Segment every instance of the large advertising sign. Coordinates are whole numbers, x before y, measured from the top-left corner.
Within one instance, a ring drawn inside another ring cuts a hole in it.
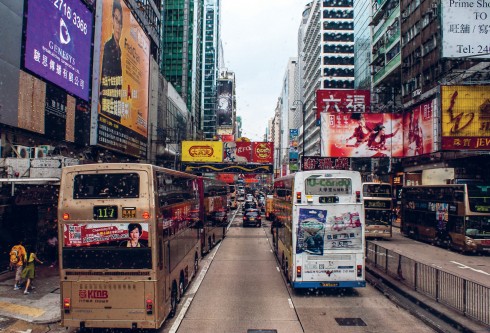
[[[244,164],[252,162],[252,142],[239,141],[241,142],[223,142],[223,162],[228,163],[235,163]]]
[[[316,96],[317,112],[316,119],[319,124],[321,113],[327,112],[330,113],[362,113],[370,111],[370,90],[361,90],[345,89],[343,90],[329,89],[327,90],[316,90]]]
[[[252,162],[255,163],[273,163],[274,150],[274,146],[273,142],[253,142],[252,145]]]
[[[64,225],[63,234],[63,245],[66,247],[105,246],[110,245],[121,247],[148,247],[149,232],[148,223],[99,223],[95,224],[70,224]]]
[[[321,117],[322,156],[331,157],[403,157],[403,141],[402,114],[380,113],[322,113]]]
[[[451,58],[474,57],[475,59],[490,58],[490,44],[488,40],[490,12],[490,5],[488,1],[480,0],[452,1],[441,1],[442,39],[442,57],[447,58]]]
[[[182,141],[182,162],[222,162],[223,158],[223,142],[219,141]]]
[[[67,0],[63,1],[47,0],[28,0],[27,9],[25,52],[25,58],[24,67],[36,74],[86,101],[89,99],[91,55],[93,15],[80,0]]]
[[[146,156],[146,149],[148,117],[150,41],[123,0],[114,0],[112,1],[102,1],[102,15],[100,65],[100,84],[98,112],[98,128],[97,143],[103,146],[120,151],[133,156],[142,157]]]
[[[490,150],[490,86],[441,86],[441,102],[442,124],[442,150]]]
[[[217,126],[232,126],[233,114],[232,112],[233,108],[233,100],[232,96],[233,92],[233,81],[229,80],[218,80],[217,83]]]
[[[404,156],[416,156],[431,153],[435,151],[434,138],[434,127],[435,127],[433,114],[436,106],[436,99],[424,103],[404,114],[403,122],[404,152]]]

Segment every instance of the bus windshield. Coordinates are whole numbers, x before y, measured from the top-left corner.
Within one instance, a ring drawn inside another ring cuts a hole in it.
[[[468,191],[469,207],[471,212],[477,212],[486,213],[490,212],[490,185],[467,185]]]
[[[479,238],[488,237],[490,234],[490,218],[487,216],[471,216],[467,217],[465,234],[470,237]]]

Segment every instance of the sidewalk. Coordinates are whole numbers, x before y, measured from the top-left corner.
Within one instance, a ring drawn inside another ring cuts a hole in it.
[[[61,318],[60,307],[59,272],[58,268],[50,268],[49,265],[36,265],[36,277],[33,284],[36,287],[27,295],[23,294],[24,289],[14,290],[15,272],[0,272],[0,316],[17,319],[38,324],[45,324],[58,322]]]

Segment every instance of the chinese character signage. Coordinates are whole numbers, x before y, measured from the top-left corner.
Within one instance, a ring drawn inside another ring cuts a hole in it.
[[[223,142],[219,141],[182,141],[182,162],[223,162]]]
[[[442,125],[442,150],[490,150],[490,86],[441,86],[441,103]]]
[[[67,0],[63,1],[47,0],[27,0],[27,14],[25,39],[25,68],[86,101],[89,99],[91,55],[93,15],[80,0]]]
[[[341,90],[329,89],[327,90],[317,90],[316,94],[317,104],[317,123],[320,119],[320,114],[324,112],[333,113],[362,113],[370,111],[370,90],[359,90],[347,89]]]
[[[321,170],[349,170],[350,166],[350,158],[333,158],[329,157],[309,156],[303,156],[302,159],[302,171]]]
[[[102,17],[99,73],[98,120],[97,144],[138,157],[145,157],[147,148],[148,107],[149,85],[149,72],[150,42],[145,33],[123,0],[109,0],[98,4],[102,9]]]
[[[435,127],[433,114],[436,109],[436,99],[424,103],[412,109],[404,114],[403,124],[404,148],[404,156],[416,156],[431,153],[435,151],[434,138],[434,129]]]
[[[490,45],[489,41],[490,27],[489,21],[490,15],[490,6],[488,1],[480,0],[471,0],[461,1],[447,0],[441,2],[442,40],[441,45],[443,58],[453,58],[472,57],[476,59],[490,58]]]
[[[403,139],[402,114],[380,113],[322,113],[321,135],[322,139],[322,152],[321,156],[332,157],[403,157]]]

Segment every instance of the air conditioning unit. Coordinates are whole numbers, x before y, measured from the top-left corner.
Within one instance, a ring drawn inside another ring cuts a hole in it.
[[[44,157],[50,155],[54,152],[55,147],[50,145],[38,145],[40,146],[35,147],[41,149],[44,151]]]
[[[32,148],[30,147],[19,145],[15,145],[14,147],[16,155],[16,157],[21,158],[31,158],[32,150]]]
[[[34,150],[34,156],[32,157],[37,158],[43,158],[47,156],[47,155],[44,149],[40,147],[35,147]]]

